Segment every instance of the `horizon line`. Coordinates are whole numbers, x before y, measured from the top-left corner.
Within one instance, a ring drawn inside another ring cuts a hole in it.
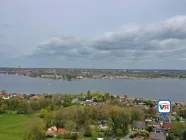
[[[90,69],[103,70],[186,70],[186,69],[171,69],[157,68],[148,68],[150,69],[146,68],[74,68],[76,67],[72,68],[66,67],[67,68],[59,67],[20,67],[22,69],[88,69],[92,70]],[[19,68],[19,65],[18,67],[0,67],[0,69],[3,68],[8,68],[12,69],[15,68]]]

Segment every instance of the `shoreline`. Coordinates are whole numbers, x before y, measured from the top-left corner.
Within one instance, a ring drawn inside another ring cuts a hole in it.
[[[21,95],[28,95],[26,96],[31,95],[37,96],[52,95],[60,95],[58,94],[63,95],[70,95],[68,96],[73,95],[78,95],[82,94],[83,95],[87,95],[87,94],[86,92],[78,93],[39,93],[41,94],[37,93],[38,94],[32,93],[19,93],[13,92],[11,93],[7,93],[5,94],[10,94],[14,95],[12,94]],[[141,99],[146,101],[150,100],[154,102],[156,102],[161,99],[155,100],[157,99],[148,98],[134,97],[128,97],[128,95],[126,99],[128,99],[132,101],[136,99],[138,100]],[[118,95],[120,98],[121,99],[125,98],[125,95],[123,96],[115,94],[113,94],[109,92],[110,94],[110,96],[114,96],[116,98]],[[180,101],[173,101],[169,100],[173,103],[172,104],[178,103],[182,104],[186,104],[186,102]],[[102,92],[100,91],[99,95],[100,94],[102,95],[108,93],[106,92]],[[93,93],[97,91],[97,90],[93,91],[91,92]]]
[[[109,78],[111,77],[105,78],[80,78],[82,79],[77,78],[73,78],[68,80],[68,79],[51,78],[35,76],[22,75],[10,74],[0,74],[1,75],[9,75],[20,76],[24,76],[32,78],[39,78],[43,79],[58,80],[70,81],[83,80],[186,80],[186,78],[173,78],[169,77],[153,78],[148,77],[150,78],[140,78],[134,77],[118,78]]]

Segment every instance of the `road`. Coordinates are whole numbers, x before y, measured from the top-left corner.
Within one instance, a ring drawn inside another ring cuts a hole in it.
[[[130,130],[130,131],[125,137],[120,139],[121,140],[132,140],[130,137],[130,135],[134,133],[134,131]]]

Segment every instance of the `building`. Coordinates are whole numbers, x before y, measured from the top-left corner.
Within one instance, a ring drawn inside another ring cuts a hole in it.
[[[160,127],[160,123],[159,123],[155,121],[148,121],[147,124],[147,126],[158,127]]]
[[[179,121],[185,123],[185,119],[181,117],[180,117]]]
[[[3,97],[3,99],[10,99],[11,95],[7,94],[4,94]]]
[[[151,118],[147,118],[146,117],[145,122],[151,122],[153,120]]]
[[[93,100],[92,97],[87,97],[85,101],[90,103],[94,101]]]
[[[32,96],[31,99],[34,100],[38,99],[40,97],[36,96]]]
[[[155,130],[153,130],[157,133],[160,133],[167,134],[167,131],[163,128],[155,128]]]
[[[98,122],[100,128],[103,129],[107,129],[108,127],[108,122],[106,120],[102,120]]]
[[[172,123],[170,122],[164,122],[163,127],[164,129],[168,130],[172,128]]]
[[[133,130],[145,130],[146,126],[145,122],[141,121],[133,121],[133,128],[132,126]]]
[[[158,133],[152,132],[149,134],[149,140],[166,140],[166,135],[162,133]]]

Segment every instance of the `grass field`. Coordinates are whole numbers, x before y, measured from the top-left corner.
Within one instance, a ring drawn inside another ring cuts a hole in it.
[[[27,125],[29,122],[33,117],[34,116],[26,115],[9,114],[0,114],[0,140],[23,140],[24,136],[25,128],[26,130]],[[56,140],[58,139],[52,138],[47,138],[47,140]],[[94,140],[91,138],[84,138],[84,140]]]
[[[24,115],[10,114],[0,114],[0,140],[23,140],[25,129],[26,128],[28,123],[33,117],[28,115]]]

